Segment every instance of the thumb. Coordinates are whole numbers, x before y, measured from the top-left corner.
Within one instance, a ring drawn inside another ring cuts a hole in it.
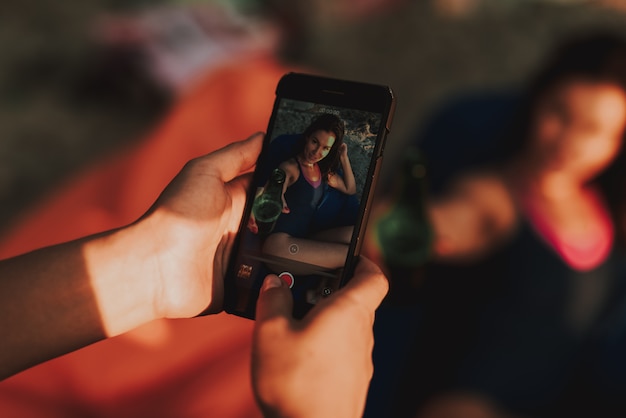
[[[262,285],[256,308],[256,318],[257,322],[265,321],[277,316],[291,318],[293,306],[293,298],[291,292],[286,284],[276,275],[270,273],[265,279]]]

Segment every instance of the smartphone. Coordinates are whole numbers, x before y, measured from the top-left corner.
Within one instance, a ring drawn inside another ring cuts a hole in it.
[[[257,161],[244,213],[231,255],[225,279],[225,311],[254,320],[257,298],[264,278],[271,273],[276,274],[290,286],[294,299],[293,316],[300,319],[320,300],[331,295],[351,278],[359,255],[374,189],[382,161],[383,151],[395,108],[395,96],[390,87],[296,73],[283,75],[277,86],[275,102],[261,153]]]

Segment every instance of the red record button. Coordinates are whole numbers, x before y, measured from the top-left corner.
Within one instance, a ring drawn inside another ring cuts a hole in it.
[[[278,275],[279,279],[280,278],[291,288],[293,287],[294,283],[295,282],[294,277],[291,273],[287,272],[283,272]]]

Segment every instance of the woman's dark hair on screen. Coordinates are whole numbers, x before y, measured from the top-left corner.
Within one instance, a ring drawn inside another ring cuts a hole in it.
[[[323,113],[313,120],[303,133],[294,150],[294,155],[300,154],[304,149],[305,144],[308,137],[315,132],[320,130],[333,133],[335,137],[335,141],[332,146],[327,156],[318,163],[324,181],[327,181],[327,175],[331,172],[335,172],[339,167],[339,147],[343,142],[345,131],[345,127],[343,122],[338,116],[328,113]]]

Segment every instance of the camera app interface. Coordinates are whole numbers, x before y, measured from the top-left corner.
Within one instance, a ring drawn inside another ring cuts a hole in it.
[[[293,100],[281,99],[270,137],[269,147],[257,163],[255,182],[255,196],[245,230],[241,237],[240,248],[235,264],[237,285],[243,297],[238,303],[237,310],[246,310],[255,300],[264,278],[269,273],[276,274],[291,287],[296,305],[303,303],[314,304],[321,298],[330,294],[338,288],[341,275],[356,228],[361,200],[381,123],[381,114]]]

